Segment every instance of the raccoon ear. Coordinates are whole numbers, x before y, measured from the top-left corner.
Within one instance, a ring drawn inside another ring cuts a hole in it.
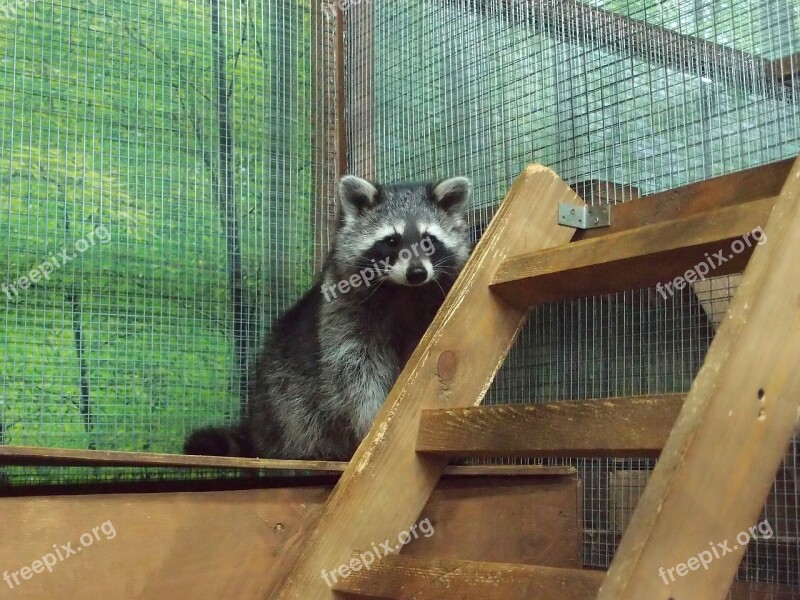
[[[378,197],[378,191],[376,187],[368,181],[352,175],[345,175],[340,181],[338,187],[342,210],[345,220],[348,221],[353,220],[367,210],[377,205]]]
[[[448,213],[463,215],[470,197],[472,189],[472,185],[469,179],[465,177],[454,177],[442,181],[435,186],[432,193],[434,199],[438,206]]]

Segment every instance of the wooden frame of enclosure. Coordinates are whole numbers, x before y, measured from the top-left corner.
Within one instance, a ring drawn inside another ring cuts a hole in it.
[[[446,532],[424,551],[410,547],[371,570],[333,583],[337,594],[379,598],[439,598],[444,585],[455,594],[485,599],[544,598],[725,598],[745,547],[720,556],[712,569],[665,586],[654,573],[688,559],[712,540],[729,540],[755,523],[797,418],[800,393],[800,318],[800,278],[793,276],[800,247],[800,161],[784,161],[618,205],[610,228],[577,234],[556,224],[557,204],[582,202],[551,170],[530,165],[515,182],[437,316],[386,401],[373,428],[350,463],[259,460],[0,447],[0,464],[127,465],[316,471],[341,474],[335,487],[304,487],[299,477],[288,491],[284,479],[268,490],[43,497],[38,495],[0,498],[8,524],[0,551],[3,564],[23,564],[49,549],[40,540],[68,540],[109,519],[129,533],[109,551],[61,565],[62,573],[24,582],[28,590],[43,589],[45,596],[86,585],[91,569],[91,591],[99,597],[194,597],[200,589],[240,597],[318,599],[335,597],[320,571],[350,564],[354,554],[405,531],[428,511]],[[688,395],[593,400],[543,406],[477,407],[526,318],[528,307],[545,301],[667,281],[700,263],[708,252],[723,247],[762,226],[766,242],[742,247],[741,255],[751,255],[741,285]],[[660,460],[647,485],[608,573],[578,569],[577,481],[566,467],[445,467],[449,456],[654,456],[661,450]],[[573,550],[555,561],[539,555],[498,555],[497,547],[518,546],[530,535],[542,540],[566,539]],[[754,593],[790,598],[797,589],[739,582],[733,588],[735,598]],[[549,518],[522,525],[522,517],[558,504],[574,526]],[[447,469],[458,482],[438,488],[449,503],[438,508],[432,495]],[[540,500],[555,481],[562,494]],[[452,508],[477,496],[486,502]],[[474,554],[458,554],[461,545]]]

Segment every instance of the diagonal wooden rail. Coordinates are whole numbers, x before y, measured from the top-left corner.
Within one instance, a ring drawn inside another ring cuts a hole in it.
[[[800,414],[800,280],[797,261],[800,254],[800,159],[796,160],[765,228],[767,242],[755,250],[725,319],[712,344],[619,547],[598,597],[602,600],[624,600],[685,598],[724,599],[746,547],[738,535],[756,525],[763,504]],[[732,550],[713,557],[713,565],[698,572],[676,573],[676,567],[719,543],[729,543]]]
[[[348,562],[352,551],[394,536],[414,523],[447,462],[447,458],[418,456],[415,451],[417,425],[421,409],[471,406],[480,402],[527,317],[527,311],[511,307],[491,293],[488,287],[493,273],[510,253],[528,252],[568,243],[574,232],[557,225],[557,206],[564,202],[580,205],[581,201],[569,187],[548,168],[532,164],[518,177],[486,233],[479,243],[451,292],[385,402],[370,433],[360,446],[330,497],[319,523],[285,582],[273,597],[288,600],[317,600],[333,598],[333,593],[320,575],[322,568],[332,569]]]

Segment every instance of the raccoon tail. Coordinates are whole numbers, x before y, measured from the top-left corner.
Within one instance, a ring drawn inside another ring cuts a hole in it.
[[[255,455],[244,427],[240,425],[232,427],[210,427],[197,430],[188,436],[184,444],[184,454],[191,455],[228,456],[233,457],[254,457]]]

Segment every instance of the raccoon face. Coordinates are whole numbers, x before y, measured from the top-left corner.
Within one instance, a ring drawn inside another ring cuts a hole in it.
[[[471,182],[465,177],[455,177],[435,183],[376,185],[354,176],[346,176],[340,181],[339,190],[342,212],[342,221],[337,234],[335,261],[339,274],[344,278],[371,268],[376,275],[373,283],[389,283],[406,286],[421,286],[433,282],[453,282],[469,256],[470,240],[465,218],[465,212],[471,191]]]

